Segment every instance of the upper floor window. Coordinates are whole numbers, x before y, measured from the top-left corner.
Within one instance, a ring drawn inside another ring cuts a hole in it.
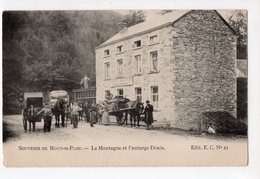
[[[108,61],[106,64],[105,62],[104,71],[104,77],[105,79],[109,79],[110,77],[110,64]]]
[[[123,75],[123,61],[124,60],[121,59],[117,60],[117,75],[118,77],[122,77]]]
[[[117,53],[121,53],[123,49],[123,48],[122,44],[121,46],[117,46]]]
[[[158,67],[158,51],[154,51],[150,53],[150,71],[153,72],[157,72],[159,70]]]
[[[137,74],[141,74],[142,72],[142,66],[141,55],[138,55],[134,56],[134,73]]]
[[[137,40],[139,41],[135,41],[134,44],[133,48],[137,48],[142,46],[141,41],[142,40]]]
[[[109,49],[108,49],[104,51],[104,56],[109,56],[110,54],[110,53]]]
[[[158,35],[153,35],[155,36],[150,36],[150,40],[149,38],[150,41],[150,44],[158,43]]]

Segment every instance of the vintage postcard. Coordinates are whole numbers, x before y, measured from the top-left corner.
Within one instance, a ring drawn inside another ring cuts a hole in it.
[[[247,29],[248,23],[247,10],[180,10],[130,10],[38,11],[4,11],[2,15],[3,57],[3,162],[5,167],[157,167],[180,166],[244,166],[248,165],[247,70],[248,59],[247,50]]]

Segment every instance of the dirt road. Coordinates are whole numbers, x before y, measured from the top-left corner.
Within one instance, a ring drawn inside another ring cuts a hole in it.
[[[81,121],[77,129],[73,129],[71,124],[64,128],[55,128],[53,120],[51,133],[43,133],[43,122],[36,123],[36,132],[32,133],[24,132],[20,115],[4,116],[4,122],[7,126],[8,131],[14,131],[13,137],[4,142],[4,162],[5,166],[195,166],[193,165],[202,166],[208,165],[213,166],[233,165],[231,166],[245,165],[247,162],[247,138],[216,138],[208,136],[204,136],[178,135],[163,131],[153,130],[145,130],[144,127],[135,128],[113,125],[108,126],[96,125],[92,129],[88,123]]]

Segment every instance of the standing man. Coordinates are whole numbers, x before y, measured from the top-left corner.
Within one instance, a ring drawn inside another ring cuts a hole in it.
[[[151,105],[149,100],[147,100],[146,103],[145,112],[145,116],[146,128],[148,131],[150,126],[153,122],[153,106]]]
[[[71,108],[72,124],[73,122],[73,129],[78,127],[78,123],[79,111],[82,110],[77,104],[78,103],[74,102]]]
[[[39,114],[43,113],[44,121],[44,132],[50,132],[51,128],[52,118],[52,112],[48,103],[45,103],[45,104],[44,108],[37,113],[38,116]]]
[[[28,121],[28,109],[26,106],[23,110],[24,126],[24,130],[27,131],[27,127],[28,123],[27,125]]]
[[[87,101],[86,100],[84,106],[83,104],[83,108],[85,115],[85,120],[86,122],[90,122],[90,111],[91,107]]]
[[[28,114],[29,128],[29,132],[31,132],[31,125],[33,125],[33,131],[35,131],[35,122],[36,124],[35,117],[35,113],[36,111],[34,107],[32,106],[34,105],[30,105],[30,108],[28,110]]]
[[[89,76],[88,78],[87,75],[85,75],[83,79],[82,78],[80,84],[83,85],[84,89],[85,89],[89,88],[89,84],[88,83],[90,80]]]

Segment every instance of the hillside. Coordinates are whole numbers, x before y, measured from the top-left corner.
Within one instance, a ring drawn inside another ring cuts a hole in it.
[[[3,13],[3,106],[4,113],[14,113],[19,111],[22,104],[18,101],[19,97],[19,93],[26,91],[49,91],[57,89],[62,89],[69,90],[79,88],[80,79],[86,74],[91,78],[90,85],[95,87],[95,47],[102,43],[117,32],[117,24],[122,18],[121,14],[111,11],[7,11]]]

